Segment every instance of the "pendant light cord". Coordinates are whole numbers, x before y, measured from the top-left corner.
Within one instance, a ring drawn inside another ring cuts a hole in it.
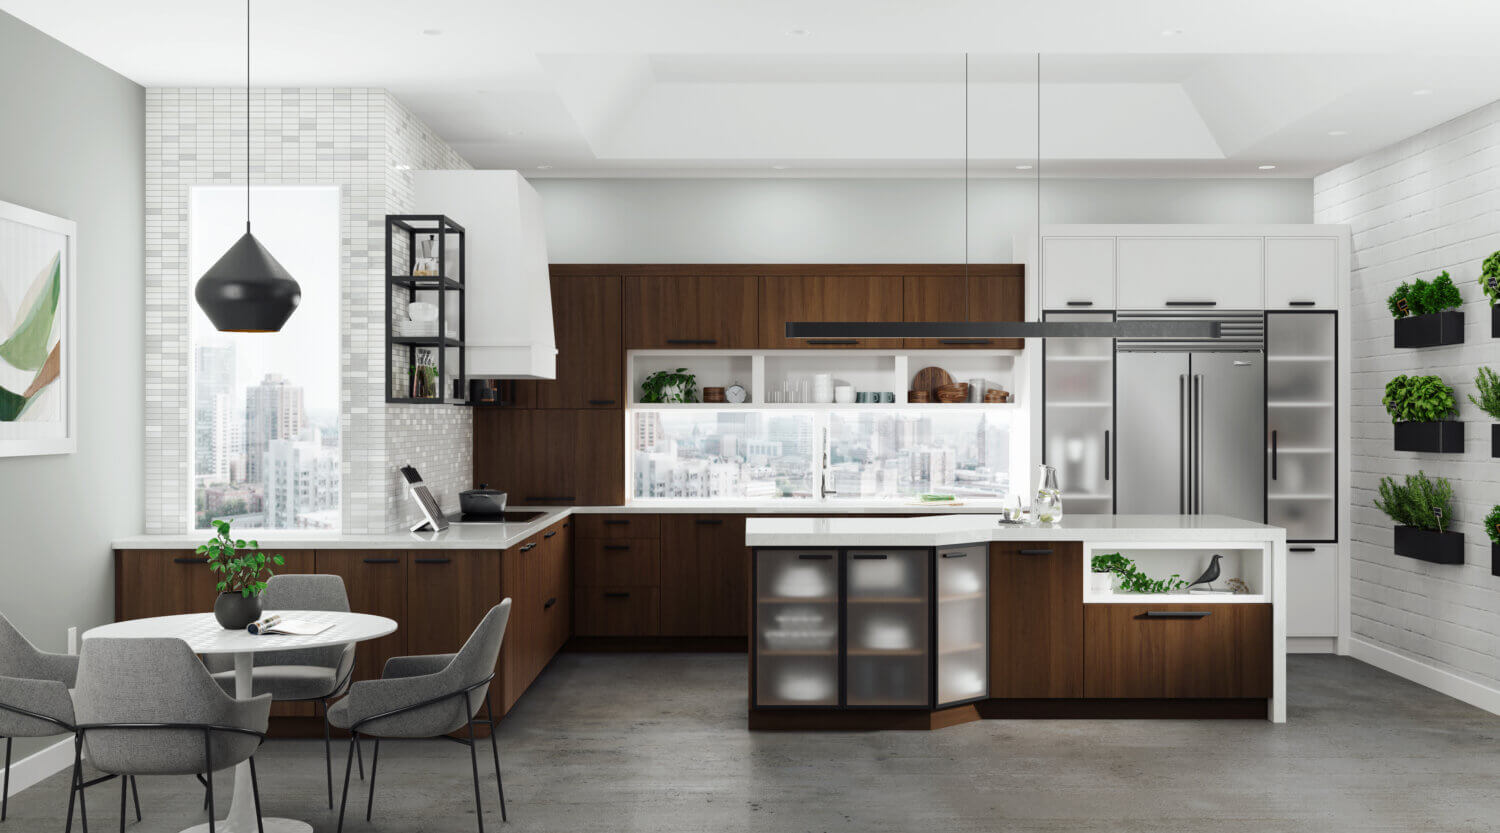
[[[1041,178],[1042,172],[1041,152],[1042,148],[1042,86],[1041,53],[1036,54],[1036,144],[1034,169],[1035,173],[1036,203],[1036,245],[1032,259],[1039,267],[1041,255],[1042,236],[1041,232],[1042,218],[1041,210],[1042,188]]]
[[[246,115],[247,119],[246,130],[247,141],[246,150],[246,233],[249,234],[251,229],[250,219],[251,203],[251,105],[250,101],[251,93],[251,0],[246,0]]]
[[[966,284],[968,280],[970,255],[969,246],[969,233],[970,229],[969,212],[970,207],[969,190],[969,53],[965,52],[964,57],[964,115],[963,119],[964,131],[964,232],[963,236],[964,244],[964,272]]]

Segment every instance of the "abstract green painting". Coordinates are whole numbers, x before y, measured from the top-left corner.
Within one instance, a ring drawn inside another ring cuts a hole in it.
[[[0,203],[0,457],[30,454],[70,453],[76,447],[73,393],[72,268],[76,227],[72,222],[6,203]]]

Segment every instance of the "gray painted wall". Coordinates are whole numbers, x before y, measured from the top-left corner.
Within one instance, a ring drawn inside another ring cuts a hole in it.
[[[963,262],[965,192],[960,179],[547,179],[531,180],[542,196],[550,260],[560,263],[864,262]],[[1312,193],[1310,180],[1272,179],[1045,180],[1041,202],[1044,223],[1311,223]],[[1033,181],[1008,179],[969,182],[969,258],[974,262],[1013,262],[1012,239],[1035,223],[1037,196]]]
[[[67,626],[85,628],[113,619],[113,569],[109,541],[115,536],[141,531],[143,511],[143,392],[144,94],[142,88],[6,14],[0,13],[0,104],[5,125],[0,134],[0,199],[78,222],[77,316],[79,420],[76,454],[0,459],[0,611],[44,649],[63,650]],[[17,759],[42,746],[37,742],[17,742]]]

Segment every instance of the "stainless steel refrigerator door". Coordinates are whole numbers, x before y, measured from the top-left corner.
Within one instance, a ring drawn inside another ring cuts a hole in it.
[[[1121,352],[1116,355],[1117,378],[1116,416],[1118,437],[1115,452],[1117,464],[1116,507],[1119,514],[1185,514],[1188,510],[1185,478],[1187,426],[1187,382],[1190,372],[1189,353],[1143,352]]]
[[[1195,392],[1194,408],[1197,418],[1193,481],[1196,485],[1195,514],[1215,514],[1264,523],[1265,458],[1263,445],[1265,412],[1264,403],[1264,358],[1260,352],[1247,353],[1193,353],[1191,362]]]

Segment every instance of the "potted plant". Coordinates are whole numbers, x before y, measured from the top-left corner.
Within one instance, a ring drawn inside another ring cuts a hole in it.
[[[1500,337],[1500,304],[1496,304],[1500,299],[1500,250],[1485,259],[1478,282],[1491,307],[1492,329],[1492,337]]]
[[[1500,505],[1495,505],[1485,517],[1485,529],[1491,541],[1492,559],[1492,575],[1500,576]]]
[[[1374,506],[1397,523],[1394,532],[1394,551],[1398,555],[1440,564],[1463,564],[1464,534],[1447,530],[1453,515],[1451,486],[1445,478],[1429,479],[1423,471],[1406,477],[1404,483],[1398,483],[1391,477],[1382,478],[1379,489],[1381,496],[1374,501]]]
[[[1449,419],[1457,414],[1457,404],[1453,389],[1435,375],[1410,377],[1400,374],[1387,383],[1382,401],[1394,424],[1394,449],[1400,451],[1459,453],[1464,450],[1462,423]]]
[[[1460,308],[1463,302],[1459,289],[1454,285],[1448,272],[1444,271],[1430,283],[1420,278],[1411,284],[1403,283],[1387,298],[1388,309],[1395,319],[1394,333],[1395,347],[1422,347],[1463,343],[1464,316]]]
[[[208,543],[197,548],[197,553],[205,556],[209,569],[218,575],[216,587],[220,591],[213,611],[221,627],[232,630],[242,629],[260,617],[262,612],[261,594],[266,586],[265,579],[275,574],[271,566],[283,566],[284,558],[280,555],[268,556],[261,552],[242,552],[242,550],[259,550],[259,541],[230,538],[231,521],[213,520],[215,535]]]
[[[691,403],[696,401],[696,375],[687,372],[685,368],[678,368],[673,371],[658,371],[649,375],[642,383],[641,403]]]
[[[1118,573],[1133,567],[1133,564],[1119,553],[1096,555],[1092,557],[1089,587],[1090,593],[1094,595],[1107,595],[1113,592],[1114,576]]]
[[[1478,399],[1471,393],[1469,397],[1470,401],[1496,420],[1500,420],[1500,378],[1492,369],[1481,365],[1474,380],[1479,393]],[[1492,424],[1492,457],[1500,457],[1500,421]]]
[[[1170,578],[1161,580],[1153,579],[1138,569],[1133,561],[1118,552],[1093,556],[1091,560],[1091,575],[1101,572],[1118,576],[1118,587],[1120,591],[1128,593],[1151,594],[1163,594],[1186,587],[1189,583],[1181,578],[1179,574],[1173,574]]]

